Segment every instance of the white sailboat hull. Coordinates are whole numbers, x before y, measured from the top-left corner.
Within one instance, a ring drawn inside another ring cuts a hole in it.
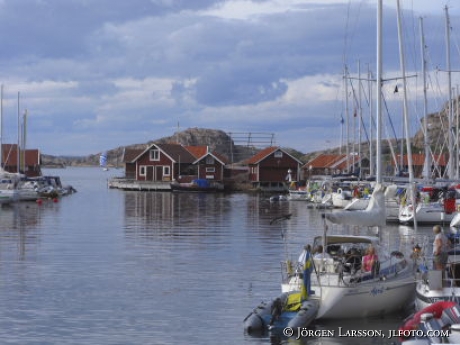
[[[441,204],[437,203],[422,203],[417,206],[415,216],[417,223],[421,223],[430,224],[432,223],[451,222],[455,215],[455,213],[446,213],[444,208]],[[414,214],[412,205],[407,205],[400,208],[399,217],[399,221],[404,224],[410,223],[414,223]]]
[[[316,292],[310,298],[319,300],[319,306],[317,318],[328,319],[359,318],[365,317],[387,315],[404,309],[411,306],[414,300],[415,281],[411,273],[407,272],[396,279],[389,281],[384,281],[378,280],[371,282],[351,284],[348,286],[338,283],[340,279],[338,274],[331,274],[321,278],[321,286],[312,285],[312,289]],[[299,289],[302,283],[300,279],[282,286],[282,291],[285,292]]]

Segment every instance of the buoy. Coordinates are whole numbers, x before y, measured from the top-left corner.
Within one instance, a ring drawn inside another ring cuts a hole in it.
[[[53,202],[57,203],[58,202],[58,198],[54,198],[53,201]]]
[[[37,204],[41,205],[42,203],[42,199],[38,199],[36,200]]]

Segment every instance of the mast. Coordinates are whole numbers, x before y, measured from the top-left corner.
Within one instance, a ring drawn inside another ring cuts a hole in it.
[[[452,93],[451,69],[450,34],[450,21],[448,12],[448,8],[449,7],[445,6],[446,26],[446,60],[448,79],[449,108],[448,121],[449,125],[448,136],[448,147],[449,153],[448,172],[448,176],[450,179],[454,178],[458,178],[458,175],[455,175],[455,172],[458,172],[458,165],[456,162],[456,155],[454,151],[453,121]]]
[[[382,152],[381,148],[382,128],[382,104],[381,100],[382,84],[382,63],[381,59],[382,53],[382,0],[378,0],[377,13],[377,63],[376,78],[377,82],[376,91],[376,114],[377,118],[376,135],[376,182],[382,184]]]
[[[3,84],[1,85],[0,94],[0,170],[2,170],[4,166],[3,161]]]
[[[431,178],[431,169],[432,163],[430,145],[430,140],[428,130],[428,117],[427,96],[426,73],[426,50],[424,32],[423,23],[423,19],[424,18],[420,17],[420,26],[421,46],[422,58],[423,94],[424,126],[424,149],[425,157],[423,171],[423,178],[427,180]]]
[[[371,74],[370,69],[368,64],[368,88],[369,110],[369,128],[370,132],[369,151],[369,174],[370,176],[374,176],[374,164],[373,143],[373,118],[372,97],[372,89]]]
[[[411,146],[409,132],[408,110],[407,99],[407,81],[405,67],[405,60],[404,47],[402,33],[402,24],[400,10],[400,0],[397,0],[397,12],[398,32],[398,36],[400,59],[400,66],[402,75],[403,89],[403,104],[404,126],[404,131],[406,142],[407,159],[409,178],[409,187],[410,195],[412,199],[413,210],[414,214],[414,229],[417,230],[416,213],[416,201],[414,180],[413,165]]]
[[[348,89],[348,68],[349,67],[345,66],[345,79],[344,77],[345,85],[345,92],[346,112],[346,151],[347,173],[349,173],[350,163],[350,119],[349,110]]]
[[[358,154],[359,174],[358,179],[361,180],[362,176],[362,154],[361,150],[362,144],[362,106],[361,91],[362,93],[361,86],[361,68],[360,61],[358,61],[358,114],[359,118],[358,121],[359,125],[358,140]]]
[[[17,149],[17,172],[19,175],[20,171],[20,153],[21,149],[20,147],[21,135],[20,116],[20,93],[18,90],[17,103],[17,124],[18,128]]]

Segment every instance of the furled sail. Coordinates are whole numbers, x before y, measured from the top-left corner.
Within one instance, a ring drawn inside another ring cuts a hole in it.
[[[380,184],[377,184],[374,189],[368,207],[364,210],[359,210],[353,211],[343,210],[324,214],[327,219],[333,223],[340,224],[362,226],[382,226],[386,224],[386,216],[385,203],[384,186]]]

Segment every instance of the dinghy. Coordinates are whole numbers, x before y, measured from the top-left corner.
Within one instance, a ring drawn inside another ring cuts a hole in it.
[[[284,293],[269,302],[261,302],[244,320],[244,329],[248,334],[259,333],[263,333],[268,330],[272,331],[279,330],[289,327],[295,330],[306,327],[315,319],[318,308],[318,303],[314,300],[309,300],[301,301],[301,296],[300,292],[291,292],[289,293]]]

